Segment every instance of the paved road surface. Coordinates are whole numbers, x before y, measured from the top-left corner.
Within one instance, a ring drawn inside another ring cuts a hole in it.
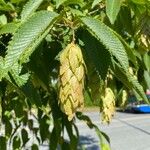
[[[111,146],[112,150],[150,150],[150,114],[141,114],[121,113],[116,113],[115,117],[111,123],[110,125],[102,125],[99,117],[99,113],[97,112],[89,112],[85,114],[87,114],[89,115],[95,124],[99,126],[100,129],[106,133],[110,137],[111,141]],[[81,143],[87,145],[85,146],[87,150],[99,150],[98,146],[98,139],[96,135],[96,134],[86,127],[84,123],[80,121],[81,122],[77,122],[77,124],[80,130],[81,139]]]
[[[110,125],[106,125],[102,124],[101,123],[99,112],[95,111],[91,111],[93,112],[88,112],[85,114],[89,115],[93,122],[94,123],[111,138],[111,146],[112,150],[150,150],[150,114],[139,114],[125,113],[121,113],[117,112],[114,119],[112,121]],[[80,133],[80,143],[83,144],[86,150],[100,150],[98,146],[98,138],[94,130],[90,130],[85,124],[85,123],[81,121],[77,121],[77,126],[79,127]],[[49,150],[48,146],[46,145],[41,145],[39,150]],[[67,140],[67,135],[66,138]]]

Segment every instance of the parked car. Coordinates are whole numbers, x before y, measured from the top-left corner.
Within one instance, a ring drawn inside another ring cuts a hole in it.
[[[129,102],[129,103],[126,109],[126,111],[134,112],[139,113],[150,113],[150,105],[149,104],[145,104],[145,102],[143,101],[138,101],[134,95],[130,95],[129,100],[128,98]],[[150,90],[147,90],[146,93],[147,98],[150,99]]]

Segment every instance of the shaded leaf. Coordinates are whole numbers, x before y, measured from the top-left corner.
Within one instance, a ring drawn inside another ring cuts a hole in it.
[[[6,137],[4,137],[0,136],[0,149],[5,150],[6,150]]]
[[[150,73],[148,71],[144,71],[144,77],[147,87],[147,89],[150,89]]]
[[[82,40],[84,44],[84,48],[87,54],[87,56],[90,60],[92,62],[93,62],[96,69],[97,71],[98,69],[99,74],[104,81],[106,77],[106,76],[110,63],[111,59],[110,58],[110,54],[102,44],[94,37],[87,31],[85,30],[79,30],[80,35],[80,39]],[[88,61],[87,59],[87,63],[89,63],[89,59]]]
[[[37,144],[33,144],[31,148],[31,150],[39,150],[39,146]]]
[[[106,0],[106,13],[112,25],[113,23],[114,25],[114,23],[119,12],[121,6],[122,0]]]
[[[23,130],[22,128],[21,133],[23,144],[24,147],[25,145],[28,141],[29,140],[27,131],[24,129]]]
[[[124,69],[127,70],[129,68],[129,64],[127,55],[125,50],[124,47],[121,42],[118,38],[114,33],[114,31],[107,26],[105,24],[98,20],[94,19],[90,17],[85,17],[81,19],[83,23],[87,26],[88,29],[109,51],[112,56],[114,56]]]
[[[128,72],[127,72],[122,69],[121,68],[117,63],[114,63],[114,64],[113,68],[112,68],[115,74],[114,74],[118,79],[119,80],[127,87],[130,89],[135,90],[143,100],[147,103],[149,103],[149,102],[142,87],[139,83],[133,76],[134,75],[132,75]]]
[[[21,146],[21,142],[19,137],[17,136],[16,135],[13,139],[13,149],[19,149]]]

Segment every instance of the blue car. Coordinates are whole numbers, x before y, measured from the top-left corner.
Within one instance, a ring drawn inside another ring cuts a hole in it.
[[[150,105],[146,104],[142,101],[138,101],[137,103],[136,97],[132,95],[132,96],[129,97],[129,104],[127,108],[127,112],[129,110],[130,111],[138,113],[150,113]],[[150,98],[150,92],[147,92],[146,95],[149,100]]]

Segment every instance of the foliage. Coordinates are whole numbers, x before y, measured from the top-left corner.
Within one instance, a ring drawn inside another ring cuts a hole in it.
[[[79,132],[74,121],[77,119],[85,121],[88,127],[95,130],[100,140],[100,146],[102,150],[110,150],[109,139],[106,134],[99,130],[97,126],[93,124],[90,118],[78,111],[84,106],[86,98],[94,103],[98,103],[102,116],[102,120],[109,123],[115,110],[115,103],[124,107],[130,90],[139,98],[149,103],[145,93],[146,89],[150,89],[150,22],[150,0],[144,0],[139,1],[133,0],[85,0],[54,0],[50,1],[46,0],[8,0],[0,0],[0,148],[4,150],[7,149],[38,149],[41,144],[45,143],[49,146],[51,150],[60,149],[74,150],[78,149]],[[68,133],[69,141],[68,143],[64,136],[64,131]]]

